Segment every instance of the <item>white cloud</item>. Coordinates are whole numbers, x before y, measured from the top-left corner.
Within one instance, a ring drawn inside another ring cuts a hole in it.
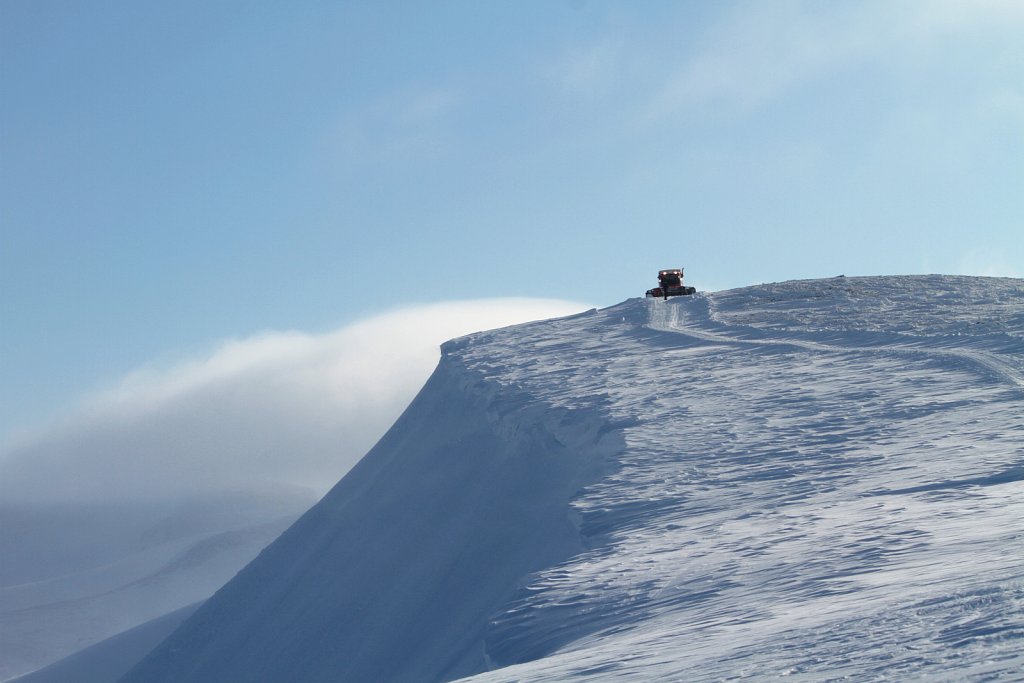
[[[995,27],[1009,28],[1016,24],[1024,23],[1024,4],[1016,0],[919,0],[908,5],[910,22],[908,23],[913,33],[923,38],[930,38],[980,29],[985,30]]]
[[[463,99],[456,90],[440,87],[407,87],[386,93],[344,113],[330,135],[329,144],[344,159],[369,163],[376,159],[393,162],[428,157],[438,153],[451,143],[448,120]]]
[[[769,4],[740,4],[702,38],[702,46],[670,72],[649,106],[649,116],[659,118],[693,106],[724,104],[748,109],[763,103],[797,83],[819,75],[868,49],[863,36],[873,35],[853,29],[858,22],[828,4],[829,12],[808,12],[800,3],[773,3]]]
[[[577,312],[585,305],[557,300],[503,299],[448,303],[392,312],[320,336],[293,332],[266,333],[248,339],[226,342],[211,354],[167,369],[144,369],[127,376],[113,388],[87,398],[76,412],[57,423],[0,451],[0,498],[9,502],[50,500],[73,501],[174,497],[199,492],[240,489],[272,483],[309,486],[321,493],[341,477],[390,426],[434,369],[442,341],[474,331]]]
[[[603,95],[609,90],[611,85],[623,77],[625,56],[624,52],[625,44],[621,37],[603,39],[587,45],[575,45],[569,48],[549,66],[545,67],[547,79],[560,89],[564,89],[575,95]]]
[[[646,109],[648,119],[657,120],[695,106],[713,105],[746,110],[755,108],[804,83],[857,64],[876,63],[891,68],[900,63],[913,63],[917,52],[943,48],[945,39],[967,36],[983,40],[987,34],[1019,30],[1024,23],[1024,3],[998,0],[959,1],[942,0],[901,3],[876,2],[832,3],[796,2],[738,3],[704,34],[699,47],[681,59],[668,59],[661,86],[656,89]]]

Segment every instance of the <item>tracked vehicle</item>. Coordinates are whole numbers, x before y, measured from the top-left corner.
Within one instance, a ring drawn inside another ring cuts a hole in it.
[[[646,297],[663,298],[667,300],[670,296],[678,296],[691,295],[695,293],[697,288],[683,285],[683,268],[679,269],[668,269],[660,270],[658,274],[659,286],[646,291]]]

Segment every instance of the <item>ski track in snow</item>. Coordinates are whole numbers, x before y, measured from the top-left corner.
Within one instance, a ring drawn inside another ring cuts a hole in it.
[[[669,300],[631,301],[582,316],[475,335],[461,342],[457,352],[467,366],[499,386],[516,386],[548,404],[605,416],[605,429],[621,429],[626,443],[614,473],[578,494],[572,512],[590,550],[528,578],[516,599],[493,616],[486,649],[494,670],[463,681],[690,681],[785,677],[791,680],[1024,680],[1024,409],[1024,284],[1019,280],[918,276],[793,282]]]

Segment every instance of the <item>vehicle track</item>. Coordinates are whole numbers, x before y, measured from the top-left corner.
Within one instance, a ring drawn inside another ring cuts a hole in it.
[[[711,343],[756,346],[788,346],[823,353],[866,353],[939,359],[973,366],[985,374],[1018,389],[1024,389],[1024,372],[1008,360],[986,351],[966,348],[930,348],[911,344],[928,344],[928,338],[912,337],[906,346],[888,343],[868,346],[861,345],[828,343],[807,338],[816,334],[812,332],[798,332],[772,336],[764,330],[753,327],[731,326],[716,320],[711,309],[711,299],[704,293],[688,298],[666,302],[655,299],[648,300],[648,327],[655,330],[680,334]]]

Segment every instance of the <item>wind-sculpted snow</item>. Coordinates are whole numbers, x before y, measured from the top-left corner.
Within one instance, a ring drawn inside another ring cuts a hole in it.
[[[433,377],[389,433],[326,497],[202,607],[187,623],[122,679],[141,682],[300,681],[304,683],[347,681],[405,681],[448,680],[486,668],[483,639],[489,615],[506,603],[521,577],[571,557],[582,549],[580,535],[568,516],[570,499],[584,484],[599,479],[622,444],[619,433],[604,428],[598,399],[586,410],[554,407],[514,388],[486,380],[450,347]]]
[[[867,332],[935,339],[947,336],[969,336],[975,341],[1002,336],[1006,341],[1019,340],[1024,333],[1024,312],[1020,303],[1024,292],[1024,281],[1017,279],[934,275],[929,276],[857,277],[812,281],[793,281],[719,292],[705,299],[713,306],[713,319],[719,323],[775,331],[830,332]]]
[[[628,423],[619,470],[573,501],[591,550],[533,577],[514,603],[493,618],[488,643],[495,664],[526,663],[474,677],[472,681],[661,680],[692,681],[803,674],[802,680],[993,680],[1019,680],[1024,667],[1024,393],[1019,370],[1024,353],[1024,281],[933,278],[857,278],[790,283],[673,300],[631,301],[593,316],[575,332],[585,341],[557,385],[602,392],[617,419]],[[551,338],[528,345],[521,331],[516,340],[523,361],[538,362],[536,347],[555,344]],[[515,380],[515,364],[498,376]]]
[[[1024,281],[930,276],[792,282],[661,301],[634,299],[601,311],[474,335],[446,344],[441,366],[401,421],[339,486],[124,681],[436,681],[474,673],[465,681],[693,681],[790,676],[800,680],[1019,680],[1024,666],[1024,412]]]

